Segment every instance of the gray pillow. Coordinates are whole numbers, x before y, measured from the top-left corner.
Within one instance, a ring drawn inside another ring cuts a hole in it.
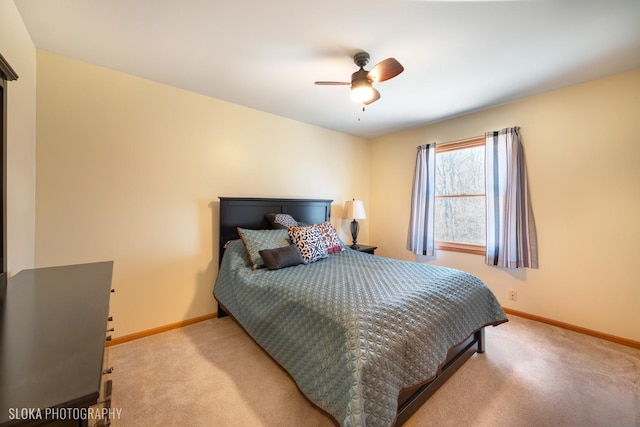
[[[272,249],[259,250],[259,253],[266,266],[270,270],[275,270],[305,263],[300,252],[296,245],[292,244],[288,246]]]
[[[237,231],[243,243],[253,271],[258,268],[263,268],[265,265],[263,260],[259,253],[260,250],[267,249],[272,249],[280,247],[285,247],[292,244],[288,236],[287,230],[283,229],[273,230],[259,230],[245,229],[238,227]]]

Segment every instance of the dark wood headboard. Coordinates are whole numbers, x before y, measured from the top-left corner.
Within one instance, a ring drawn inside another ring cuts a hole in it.
[[[219,244],[219,257],[221,262],[224,251],[224,245],[231,240],[238,239],[237,227],[252,229],[266,229],[271,228],[263,215],[267,213],[287,213],[299,221],[310,224],[321,223],[325,221],[330,221],[331,207],[332,200],[326,199],[298,199],[264,198],[220,197]]]

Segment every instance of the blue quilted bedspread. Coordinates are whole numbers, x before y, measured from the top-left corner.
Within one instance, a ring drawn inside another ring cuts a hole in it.
[[[301,391],[315,404],[329,413],[343,426],[392,426],[395,420],[400,389],[422,383],[434,376],[450,348],[460,343],[481,327],[503,323],[507,318],[492,292],[477,278],[461,271],[425,264],[390,259],[350,250],[334,254],[319,262],[271,271],[266,269],[251,270],[241,241],[233,241],[226,250],[214,289],[215,297],[256,341],[293,377]]]

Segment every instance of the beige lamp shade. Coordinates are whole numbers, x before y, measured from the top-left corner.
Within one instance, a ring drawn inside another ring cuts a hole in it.
[[[345,202],[343,218],[346,219],[366,219],[365,211],[362,200],[357,200],[353,199],[355,200]]]

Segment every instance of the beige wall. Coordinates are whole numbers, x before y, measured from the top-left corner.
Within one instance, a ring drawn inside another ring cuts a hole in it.
[[[417,146],[431,141],[444,142],[481,135],[486,131],[520,125],[528,166],[529,181],[538,233],[540,268],[511,271],[484,265],[482,256],[439,251],[435,259],[426,262],[462,269],[477,275],[494,291],[503,306],[609,334],[640,341],[640,279],[636,270],[640,235],[640,141],[636,124],[640,115],[640,68],[629,72],[560,90],[436,124],[399,133],[373,141],[371,147],[371,177],[369,230],[371,243],[379,246],[377,254],[404,259],[415,259],[405,248],[410,207],[411,184]],[[508,301],[508,289],[518,290],[518,301]]]
[[[34,264],[35,242],[35,160],[36,134],[36,50],[13,1],[0,1],[0,52],[19,76],[18,80],[7,83],[8,103],[7,116],[7,270],[10,276],[26,268],[32,268]]]
[[[357,196],[369,201],[369,145],[367,141],[264,113],[49,53],[38,52],[36,265],[43,266],[110,260],[115,260],[112,305],[117,337],[214,312],[213,285],[217,273],[218,213],[217,196],[295,197],[334,199],[333,225],[346,232],[348,224],[340,219],[344,200]],[[367,238],[364,224],[363,241]]]

